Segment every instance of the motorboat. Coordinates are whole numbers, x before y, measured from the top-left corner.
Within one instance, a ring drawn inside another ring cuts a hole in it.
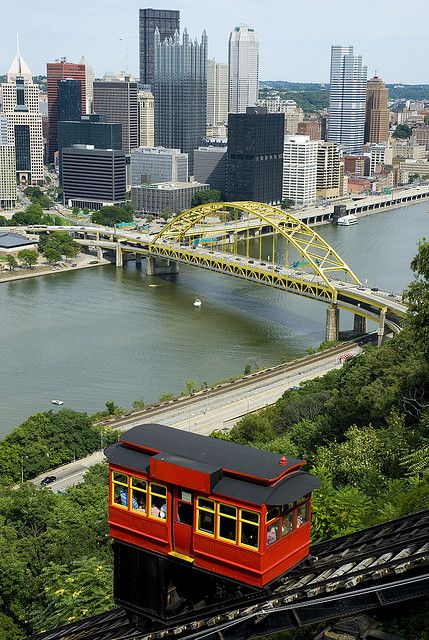
[[[55,405],[62,405],[65,403],[61,400],[52,400],[51,403]]]
[[[194,306],[195,307],[200,307],[202,303],[200,299],[196,298],[198,299],[195,299],[194,304],[193,302]]]
[[[338,218],[337,223],[338,225],[343,226],[348,226],[356,224],[358,224],[358,219],[355,215],[351,214],[344,216]]]

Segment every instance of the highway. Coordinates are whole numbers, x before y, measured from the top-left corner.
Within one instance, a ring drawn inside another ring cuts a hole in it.
[[[198,393],[139,411],[129,415],[113,419],[105,423],[121,432],[134,426],[146,422],[155,422],[196,433],[207,435],[216,429],[230,429],[239,418],[246,414],[263,408],[275,402],[289,387],[298,386],[301,382],[321,376],[332,369],[340,367],[339,356],[346,354],[358,354],[362,348],[355,342],[343,344],[328,350],[282,365],[253,374],[230,383],[226,383]],[[55,492],[62,491],[80,482],[88,469],[93,465],[102,461],[104,457],[100,451],[92,455],[44,473],[31,482],[40,486],[40,480],[49,475],[55,475],[57,480],[48,486]]]

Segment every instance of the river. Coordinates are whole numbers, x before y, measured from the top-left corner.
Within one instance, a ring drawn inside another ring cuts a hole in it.
[[[182,267],[176,280],[166,276],[149,278],[131,262],[120,270],[111,265],[0,284],[0,314],[2,326],[0,349],[2,364],[0,371],[0,437],[33,413],[52,409],[51,399],[60,399],[70,408],[91,412],[102,409],[106,400],[113,399],[122,407],[130,407],[134,399],[155,402],[164,392],[181,393],[187,380],[210,383],[243,373],[246,364],[255,369],[279,363],[283,359],[303,354],[307,348],[317,346],[324,338],[325,305],[193,267]],[[374,285],[400,292],[412,278],[409,264],[416,251],[418,238],[429,235],[429,202],[411,206],[362,218],[357,226],[348,227],[322,226],[315,228],[341,255],[360,278]],[[342,312],[341,328],[352,328],[352,315]],[[200,309],[192,306],[196,296],[203,301]]]

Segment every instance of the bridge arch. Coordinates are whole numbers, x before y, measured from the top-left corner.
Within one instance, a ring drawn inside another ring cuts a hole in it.
[[[233,202],[216,202],[203,204],[190,209],[178,215],[165,226],[154,238],[154,243],[160,240],[174,237],[180,242],[187,236],[196,235],[196,228],[208,215],[229,209],[236,209],[242,211],[253,217],[245,228],[253,228],[261,226],[261,223],[272,228],[275,233],[282,237],[295,248],[300,256],[308,263],[315,275],[319,276],[327,288],[332,291],[335,300],[337,291],[329,276],[336,275],[338,279],[348,278],[357,285],[361,283],[352,270],[332,247],[318,234],[310,227],[294,216],[268,204],[248,201],[237,201]]]

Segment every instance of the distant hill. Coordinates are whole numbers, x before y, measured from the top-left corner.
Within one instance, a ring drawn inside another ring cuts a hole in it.
[[[389,98],[392,100],[429,100],[429,84],[411,84],[393,83],[385,85],[389,88]],[[301,83],[277,80],[273,81],[260,81],[260,89],[271,89],[278,90],[282,92],[298,92],[300,95],[303,92],[319,92],[329,93],[329,83]],[[322,93],[319,96],[322,103],[323,102]]]

